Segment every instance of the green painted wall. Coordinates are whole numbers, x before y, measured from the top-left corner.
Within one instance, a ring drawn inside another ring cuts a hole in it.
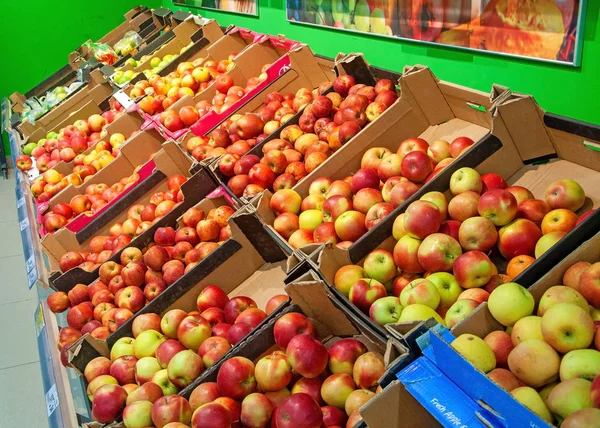
[[[0,83],[0,98],[7,96],[16,91],[24,93],[67,64],[67,55],[88,39],[97,40],[124,21],[123,14],[142,3],[150,7],[159,7],[162,0],[115,0],[105,1],[65,0],[60,1],[36,0],[21,1],[17,0],[0,0],[0,54],[3,59]]]
[[[402,70],[405,65],[423,64],[429,66],[439,78],[488,92],[493,83],[506,85],[515,91],[533,94],[545,110],[594,123],[600,124],[600,110],[598,100],[600,93],[600,0],[589,0],[585,28],[584,47],[581,67],[550,65],[534,61],[515,59],[477,53],[464,52],[442,47],[432,47],[416,43],[348,33],[326,28],[318,28],[286,22],[285,0],[259,0],[259,17],[250,17],[204,9],[185,9],[215,19],[222,25],[233,24],[272,34],[283,34],[292,39],[308,43],[315,52],[323,55],[334,56],[339,52],[363,52],[371,64],[394,70]],[[169,0],[163,0],[163,6],[173,9],[182,9]]]

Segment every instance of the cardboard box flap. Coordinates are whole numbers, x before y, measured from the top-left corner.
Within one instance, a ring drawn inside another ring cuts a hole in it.
[[[351,53],[344,56],[338,55],[336,58],[334,67],[338,76],[344,74],[352,75],[355,79],[357,81],[369,86],[374,86],[376,82],[369,68],[369,64],[361,53]]]
[[[492,107],[492,104],[487,93],[444,81],[439,81],[438,85],[443,94],[455,117],[486,128],[491,130],[493,118],[489,112]]]
[[[330,295],[326,288],[327,286],[317,276],[313,271],[311,271],[296,281],[287,285],[285,289],[293,304],[298,305],[307,317],[317,320],[319,324],[330,326],[328,334],[335,336],[348,336],[355,335],[359,333],[355,326],[351,323],[345,315],[334,306],[330,299]]]
[[[400,77],[400,83],[402,98],[410,102],[410,104],[420,109],[431,125],[436,125],[447,121],[455,117],[438,84],[438,80],[428,67],[416,66]]]
[[[546,126],[548,132],[556,152],[560,158],[580,165],[595,171],[600,171],[600,127],[596,127],[597,133],[589,126],[578,126],[570,119],[568,123],[553,121],[553,125],[559,126],[564,129],[557,129]],[[548,115],[543,119],[547,122]],[[597,138],[596,141],[589,137]]]

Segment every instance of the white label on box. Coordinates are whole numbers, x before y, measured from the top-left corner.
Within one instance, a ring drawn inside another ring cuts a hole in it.
[[[23,196],[19,198],[17,202],[17,209],[21,208],[24,204],[25,206],[25,199]]]
[[[28,272],[34,270],[34,269],[36,266],[35,256],[33,253],[26,261],[26,267]]]
[[[29,220],[27,217],[20,222],[20,230],[22,231],[28,227],[29,225]]]
[[[122,91],[117,91],[113,96],[123,107],[123,108],[127,110],[128,109],[134,104],[130,97],[127,95]]]
[[[58,393],[57,392],[56,384],[53,384],[52,386],[46,394],[47,416],[50,417],[59,405]]]

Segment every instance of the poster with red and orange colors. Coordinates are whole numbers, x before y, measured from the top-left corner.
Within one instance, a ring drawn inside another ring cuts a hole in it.
[[[224,11],[241,14],[254,15],[258,15],[258,0],[175,0],[172,2],[176,5],[190,7],[194,7]]]
[[[287,19],[292,22],[325,26],[346,30],[458,47],[462,48],[537,59],[579,66],[581,49],[586,0],[287,0]]]

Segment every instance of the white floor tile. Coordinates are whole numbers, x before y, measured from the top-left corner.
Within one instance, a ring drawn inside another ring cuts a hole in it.
[[[0,331],[0,344],[3,344],[3,350],[0,354],[0,369],[12,367],[39,361],[39,356],[34,324],[34,313],[38,303],[36,300],[24,300],[24,301],[9,303],[0,305],[0,326],[4,326]]]
[[[39,363],[35,363],[27,364],[5,369],[0,369],[0,413],[1,417],[0,424],[1,427],[27,427],[44,428],[48,426],[46,414],[46,407]]]
[[[23,254],[23,249],[20,232],[19,222],[15,220],[13,221],[8,221],[0,222],[0,258],[14,256]]]
[[[28,285],[26,271],[25,262],[22,255],[0,258],[0,304],[3,304],[38,298],[36,288],[28,289]]]
[[[16,221],[18,219],[16,203],[16,194],[8,192],[0,195],[0,222],[12,221]]]
[[[15,191],[15,187],[16,183],[13,171],[9,171],[9,178],[6,180],[3,178],[0,170],[0,194],[13,193],[14,195]]]

